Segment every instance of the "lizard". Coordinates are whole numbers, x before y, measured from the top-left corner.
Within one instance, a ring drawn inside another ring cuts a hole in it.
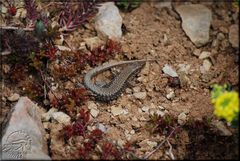
[[[117,99],[122,92],[126,87],[129,82],[136,74],[140,72],[140,71],[147,61],[155,61],[155,59],[149,59],[145,60],[135,60],[123,61],[112,63],[110,63],[94,68],[85,74],[84,79],[84,83],[85,87],[89,90],[95,95],[97,100],[99,100],[103,102],[109,102],[115,99]],[[92,82],[92,78],[97,75],[113,67],[119,66],[123,66],[121,65],[127,65],[122,70],[110,83],[106,85],[101,87],[97,85]]]

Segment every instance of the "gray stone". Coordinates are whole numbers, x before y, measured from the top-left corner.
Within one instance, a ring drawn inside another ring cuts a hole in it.
[[[122,24],[122,18],[117,7],[115,6],[113,2],[105,2],[107,3],[102,3],[100,7],[99,6],[99,11],[96,17],[95,24],[95,28],[97,32],[99,37],[104,39],[107,38],[118,40],[122,37],[122,32],[121,28]]]
[[[162,70],[164,73],[172,77],[178,77],[178,74],[174,71],[176,70],[171,69],[173,68],[167,64],[166,63]]]
[[[96,128],[100,130],[105,133],[107,130],[106,126],[101,123],[97,123]]]
[[[209,31],[212,19],[212,12],[208,8],[203,5],[199,4],[191,4],[187,5],[181,5],[176,7],[176,11],[180,14],[182,21],[182,27],[186,34],[197,47],[200,47],[208,43],[209,39]]]
[[[203,62],[203,66],[205,71],[209,71],[212,65],[212,63],[207,59],[206,58]]]
[[[134,97],[138,99],[145,99],[147,95],[147,93],[145,92],[137,92],[133,94]]]
[[[189,72],[191,65],[189,64],[179,64],[178,67],[179,67],[178,72],[184,72],[185,74],[189,74]]]
[[[204,65],[200,66],[200,71],[203,75],[204,74],[209,71],[212,65],[212,63],[207,59],[206,58],[203,62],[203,64]]]
[[[233,47],[238,48],[239,48],[239,25],[235,24],[233,25],[231,25],[229,29],[229,40]]]
[[[211,52],[205,51],[204,51],[200,54],[199,59],[205,59],[211,56]]]
[[[26,97],[20,97],[19,101],[17,102],[11,115],[8,122],[7,126],[4,127],[3,132],[3,136],[1,141],[2,149],[2,153],[0,154],[0,158],[4,160],[13,160],[17,159],[26,160],[52,160],[48,155],[47,144],[44,138],[45,133],[43,125],[41,122],[41,115],[39,107]]]

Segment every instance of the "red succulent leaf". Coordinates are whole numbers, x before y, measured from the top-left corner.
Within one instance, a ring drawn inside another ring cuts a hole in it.
[[[68,125],[64,127],[65,135],[69,140],[70,136],[71,138],[74,133],[74,130],[71,125]]]
[[[89,158],[88,157],[88,152],[84,147],[80,147],[79,150],[79,152],[80,158],[85,159]]]
[[[12,7],[9,7],[7,11],[11,16],[15,16],[17,11],[17,8],[14,6],[10,6]]]
[[[93,130],[89,136],[89,139],[94,140],[92,141],[97,142],[101,139],[102,139],[103,135],[102,137],[103,133],[101,130],[97,129],[96,129],[94,130]]]
[[[34,0],[25,0],[25,6],[27,13],[27,15],[26,15],[28,19],[33,21],[37,20],[38,16],[37,7],[37,5],[36,5]]]
[[[47,49],[41,53],[42,56],[48,58],[50,60],[54,60],[55,56],[56,58],[56,54],[57,50],[56,47],[52,46],[54,45],[48,44],[47,44],[45,48]]]
[[[111,143],[108,142],[104,144],[102,148],[103,153],[102,154],[101,159],[107,159],[107,158],[110,154],[112,150],[113,146]]]
[[[93,150],[95,146],[93,142],[89,141],[90,142],[85,142],[84,145],[85,150],[89,152]]]

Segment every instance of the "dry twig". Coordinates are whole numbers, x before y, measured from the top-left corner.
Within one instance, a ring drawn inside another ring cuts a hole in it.
[[[149,153],[144,157],[143,158],[143,159],[147,159],[155,152],[167,141],[168,141],[168,140],[172,135],[174,132],[178,127],[177,127],[173,129],[167,138],[162,141],[154,150]]]

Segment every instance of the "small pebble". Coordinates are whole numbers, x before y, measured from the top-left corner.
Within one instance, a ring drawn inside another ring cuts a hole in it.
[[[57,112],[57,109],[56,108],[53,108],[49,109],[50,110],[46,113],[43,113],[41,117],[42,121],[45,122],[49,121],[51,117],[54,112]]]
[[[219,41],[223,41],[221,40],[225,39],[225,35],[224,34],[220,32],[221,33],[218,33],[217,38]]]
[[[145,99],[147,95],[147,93],[145,92],[136,92],[138,93],[134,93],[133,96],[138,99]]]
[[[93,107],[90,111],[90,113],[94,118],[98,116],[99,112],[99,110],[94,108]]]
[[[157,146],[157,142],[151,141],[147,141],[146,143],[152,148],[156,147]]]
[[[87,105],[88,109],[97,109],[97,105],[92,101],[89,101]]]
[[[61,123],[65,125],[71,124],[70,123],[71,119],[70,116],[69,116],[66,114],[62,112],[56,112],[52,113],[52,118],[51,116],[52,119],[58,121],[56,122]]]
[[[116,116],[122,114],[124,112],[121,106],[120,107],[112,106],[111,109],[111,114],[112,112],[113,116]]]
[[[138,87],[134,87],[133,90],[135,93],[140,92],[141,88],[137,86]]]
[[[166,95],[167,99],[172,100],[175,96],[175,95],[174,91],[172,91]]]
[[[130,134],[134,135],[132,134],[135,134],[135,132],[136,131],[132,130],[131,129]]]
[[[196,49],[193,51],[193,55],[194,55],[198,57],[200,56],[201,52],[201,50],[200,49]]]
[[[142,109],[143,112],[148,112],[149,111],[149,107],[147,106],[143,106]]]
[[[204,51],[200,54],[199,59],[205,59],[211,56],[211,53],[207,51]]]
[[[183,112],[179,114],[178,117],[178,124],[180,125],[184,125],[186,123],[187,119],[187,115]]]
[[[106,126],[105,126],[101,123],[97,123],[96,128],[97,128],[103,132],[105,133],[107,130]]]
[[[9,97],[7,97],[8,100],[12,102],[14,102],[18,100],[20,96],[20,95],[16,93],[15,93]]]
[[[206,58],[203,62],[203,66],[205,70],[205,71],[209,71],[210,67],[212,66],[211,62],[207,59]]]
[[[156,113],[157,115],[163,117],[165,114],[166,113],[159,110],[157,110]]]
[[[164,73],[172,77],[178,77],[178,74],[174,71],[176,70],[171,69],[173,68],[167,64],[165,64],[165,65],[162,69]]]

